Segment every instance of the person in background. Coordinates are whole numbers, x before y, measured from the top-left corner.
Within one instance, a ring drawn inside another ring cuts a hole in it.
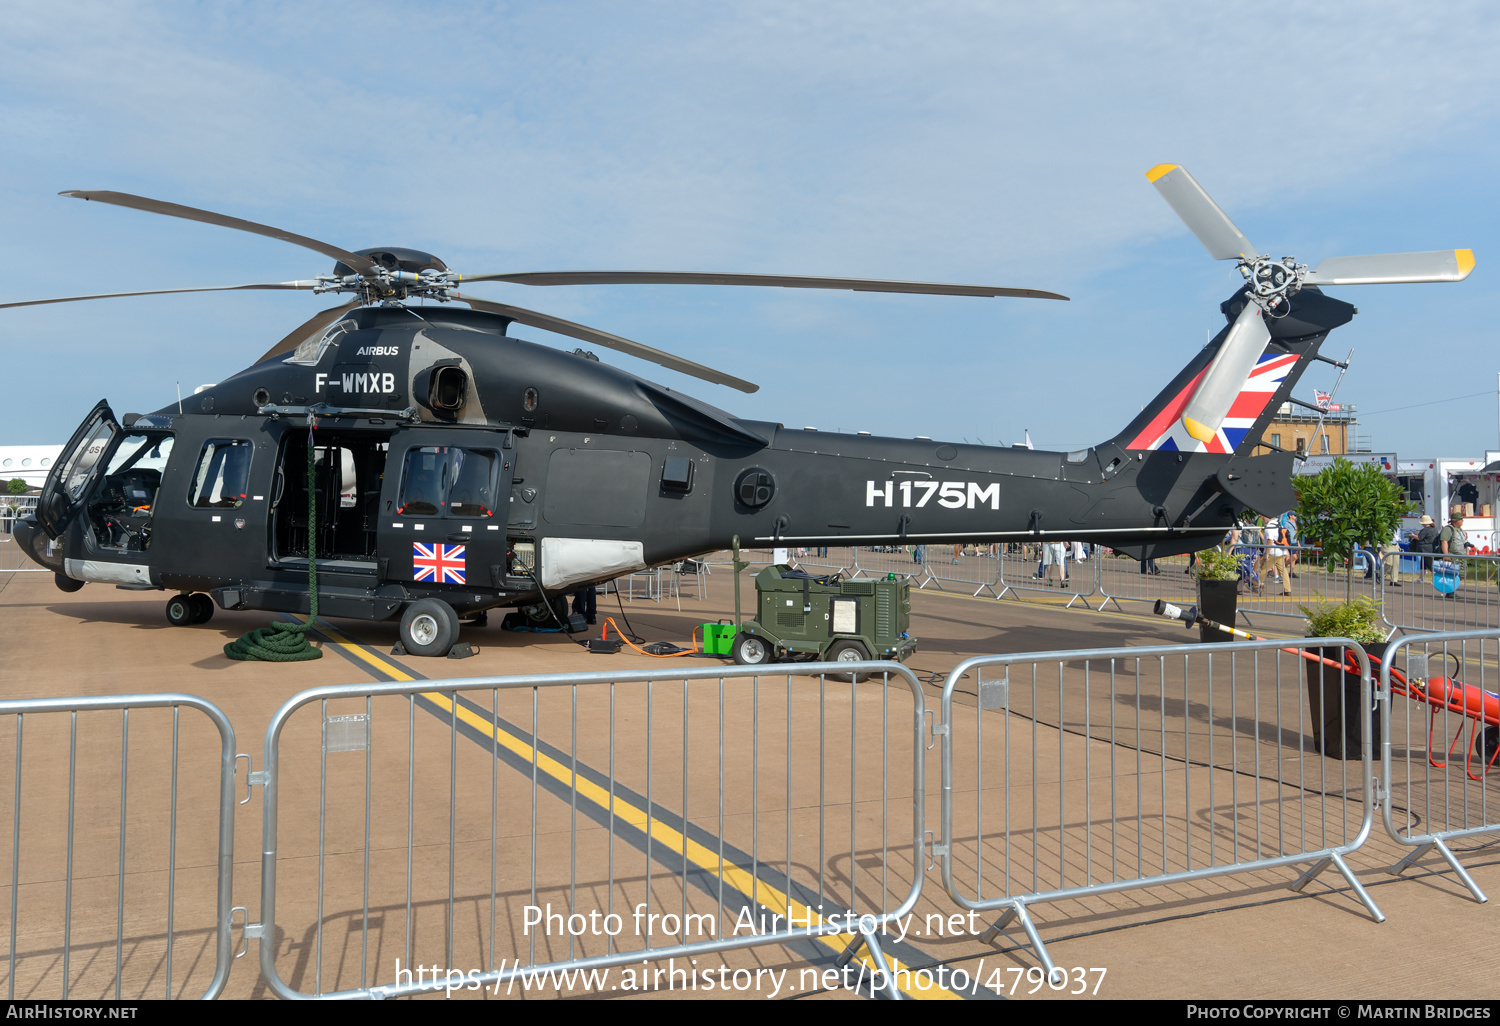
[[[595,586],[589,586],[580,589],[573,594],[572,607],[572,612],[585,618],[587,624],[592,625],[596,624],[596,602],[597,590]]]
[[[1450,518],[1450,524],[1440,532],[1438,541],[1441,553],[1450,558],[1461,558],[1467,554],[1467,535],[1463,529],[1464,517],[1462,513],[1455,511]]]
[[[1048,542],[1042,544],[1042,561],[1044,568],[1043,572],[1049,586],[1055,575],[1058,579],[1060,587],[1067,584],[1067,573],[1065,562],[1064,542]],[[1056,568],[1056,574],[1052,571]]]
[[[1425,574],[1431,563],[1431,554],[1438,551],[1438,540],[1440,532],[1430,515],[1423,514],[1420,520],[1420,529],[1409,542],[1409,551],[1419,553],[1417,583],[1425,582]]]
[[[1402,587],[1399,570],[1402,551],[1400,543],[1403,539],[1402,531],[1399,524],[1390,541],[1381,548],[1382,561],[1385,583],[1392,587]]]
[[[1282,543],[1288,550],[1288,557],[1287,562],[1290,578],[1297,578],[1296,567],[1300,559],[1297,517],[1296,511],[1287,511],[1280,520]]]

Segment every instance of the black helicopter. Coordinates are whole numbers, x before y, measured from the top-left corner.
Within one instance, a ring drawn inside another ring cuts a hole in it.
[[[221,608],[307,613],[310,548],[317,562],[319,611],[337,617],[399,621],[402,644],[413,654],[444,655],[457,640],[460,618],[514,606],[539,625],[556,619],[566,593],[634,571],[726,548],[737,535],[745,545],[838,545],[1082,539],[1144,559],[1212,546],[1242,511],[1290,507],[1293,452],[1248,455],[1311,361],[1330,330],[1351,320],[1356,309],[1321,292],[1324,285],[1462,280],[1474,265],[1470,250],[1333,258],[1314,267],[1261,256],[1183,168],[1161,164],[1146,175],[1216,259],[1235,260],[1245,282],[1221,307],[1228,323],[1118,435],[1091,448],[1066,453],[821,432],[744,419],[604,363],[582,349],[566,352],[510,337],[512,323],[543,328],[751,393],[756,385],[582,324],[460,293],[459,286],[488,280],[535,285],[654,283],[743,285],[1065,299],[1040,290],[827,278],[660,272],[582,272],[458,275],[431,254],[396,248],[352,251],[237,218],[116,192],[61,194],[239,229],[305,246],[337,261],[331,276],[227,289],[302,289],[353,296],[296,328],[244,371],[153,413],[116,418],[101,400],[54,463],[33,518],[17,526],[17,538],[67,592],[90,582],[177,592],[166,608],[172,624],[202,623]],[[87,296],[7,304],[19,306],[114,296]],[[415,307],[414,297],[463,303]]]

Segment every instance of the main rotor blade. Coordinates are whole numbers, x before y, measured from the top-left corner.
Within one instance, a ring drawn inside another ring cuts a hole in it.
[[[0,309],[107,298],[117,298],[135,296],[218,291],[311,289],[320,284],[315,280],[300,280],[291,282],[248,284],[218,287],[201,287],[143,291],[68,297],[7,303],[0,304]]]
[[[107,191],[74,191],[62,191],[58,195],[95,201],[222,226],[268,237],[304,247],[340,261],[362,274],[373,272],[377,267],[370,259],[320,241],[261,224],[200,209],[123,193]]]
[[[1198,385],[1183,411],[1182,423],[1192,438],[1207,443],[1214,438],[1264,351],[1271,337],[1260,307],[1247,301],[1231,328],[1228,336],[1205,371]]]
[[[1304,284],[1319,285],[1438,282],[1461,281],[1469,275],[1476,263],[1471,249],[1326,258],[1304,277]]]
[[[1068,297],[1044,290],[919,282],[754,274],[641,271],[562,271],[504,274],[461,275],[460,282],[498,281],[535,286],[598,284],[680,284],[757,286],[986,297],[1042,298],[1067,301]]]
[[[505,304],[491,302],[466,296],[455,296],[475,309],[500,315],[525,325],[541,328],[628,354],[713,383],[722,384],[749,393],[757,392],[759,386],[705,366],[615,335],[549,315]]]
[[[1257,250],[1187,171],[1179,165],[1160,164],[1146,172],[1146,176],[1181,219],[1216,260],[1254,259],[1258,254]]]
[[[338,320],[346,313],[360,306],[363,300],[355,299],[343,305],[323,310],[316,314],[286,336],[258,359],[257,364],[275,356],[292,351],[303,341]]]

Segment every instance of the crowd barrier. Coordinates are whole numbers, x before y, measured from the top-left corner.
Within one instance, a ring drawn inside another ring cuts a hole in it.
[[[10,813],[9,867],[2,877],[9,944],[2,959],[8,1000],[216,997],[223,989],[232,963],[231,944],[235,738],[229,720],[216,705],[186,693],[0,701],[0,745],[15,752],[9,780],[0,779],[0,805]],[[80,746],[86,751],[119,750],[118,760],[79,762]],[[165,828],[139,826],[143,812],[165,817]],[[183,722],[184,709],[203,714]]]
[[[1194,881],[1299,868],[1292,890],[1335,868],[1375,920],[1385,918],[1345,860],[1370,837],[1377,805],[1391,837],[1412,849],[1395,874],[1435,850],[1480,902],[1486,898],[1455,857],[1452,840],[1500,830],[1499,631],[1407,636],[1372,655],[1343,638],[1059,651],[973,657],[949,672],[936,710],[911,671],[896,663],[818,664],[364,683],[307,689],[284,702],[266,727],[259,771],[234,754],[234,728],[213,704],[182,694],[0,702],[0,744],[13,743],[16,766],[0,804],[11,808],[7,993],[16,999],[218,996],[233,964],[233,805],[239,787],[262,801],[259,921],[245,913],[244,941],[257,941],[260,979],[275,996],[380,998],[464,990],[544,992],[607,988],[605,972],[671,964],[681,973],[712,955],[777,944],[815,966],[858,959],[869,989],[894,998],[914,994],[911,955],[886,933],[912,911],[985,913],[987,938],[1018,924],[1048,977],[1057,970],[1027,910],[1035,904],[1164,886],[1163,901]],[[927,758],[940,764],[936,829],[927,822]],[[875,676],[858,686],[839,679],[855,669]],[[930,868],[943,886],[922,891]]]
[[[1500,693],[1500,636],[1493,631],[1410,634],[1389,644],[1379,669],[1379,728],[1384,824],[1392,839],[1413,849],[1389,871],[1397,875],[1436,849],[1479,903],[1488,899],[1456,858],[1449,841],[1500,830]]]
[[[1500,556],[1486,555],[1449,559],[1440,555],[1423,556],[1403,553],[1383,560],[1379,603],[1385,622],[1392,628],[1404,632],[1500,629]]]
[[[266,733],[261,922],[250,931],[259,938],[262,977],[279,997],[394,997],[434,990],[410,966],[465,967],[462,984],[474,989],[671,960],[682,966],[708,954],[769,944],[802,944],[825,954],[846,953],[855,934],[883,991],[899,993],[879,935],[914,906],[922,886],[924,703],[919,681],[899,663],[868,664],[886,686],[854,685],[818,675],[846,664],[811,664],[774,674],[754,667],[691,669],[671,673],[579,674],[329,687],[304,692],[281,706]],[[284,820],[302,821],[317,810],[319,833],[287,846],[279,841]],[[278,961],[276,935],[304,938],[298,958]]]
[[[1368,718],[1371,690],[1365,653],[1345,639],[1164,646],[975,657],[950,672],[942,696],[942,721],[948,728],[942,752],[941,871],[945,892],[963,908],[998,914],[989,934],[1018,921],[1049,975],[1055,968],[1027,912],[1027,905],[1277,867],[1310,864],[1291,886],[1298,891],[1329,866],[1335,866],[1378,922],[1385,918],[1343,859],[1369,835],[1374,810]],[[1327,653],[1340,664],[1345,644],[1355,651],[1361,671],[1358,676],[1302,658],[1302,653]],[[970,679],[978,711],[969,723],[956,723],[958,684]]]

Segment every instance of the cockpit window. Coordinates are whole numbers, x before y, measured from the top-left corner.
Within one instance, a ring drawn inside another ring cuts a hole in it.
[[[494,452],[453,447],[423,447],[410,450],[405,460],[399,506],[399,513],[406,516],[443,516],[462,519],[488,518],[494,514],[497,479],[498,455]]]
[[[316,366],[321,360],[329,345],[336,343],[340,336],[357,329],[358,325],[354,321],[346,319],[336,323],[321,333],[314,333],[300,343],[294,353],[283,362],[308,366]]]

